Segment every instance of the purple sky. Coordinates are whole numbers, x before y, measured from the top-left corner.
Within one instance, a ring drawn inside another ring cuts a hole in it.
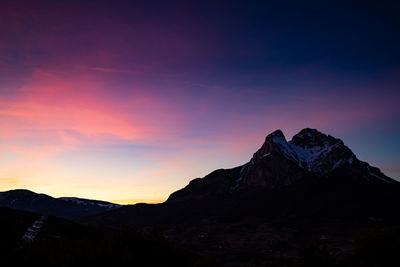
[[[400,69],[398,4],[376,4],[335,1],[329,5],[316,2],[282,4],[266,1],[261,4],[250,4],[246,1],[218,1],[211,4],[189,2],[146,1],[140,4],[134,1],[94,1],[86,4],[81,1],[5,1],[0,10],[0,154],[0,190],[25,188],[57,196],[75,196],[131,203],[140,201],[155,202],[164,200],[172,192],[186,185],[191,179],[203,176],[215,169],[233,167],[247,162],[270,132],[280,128],[288,139],[303,128],[310,127],[342,139],[360,159],[380,168],[389,176],[400,180]]]

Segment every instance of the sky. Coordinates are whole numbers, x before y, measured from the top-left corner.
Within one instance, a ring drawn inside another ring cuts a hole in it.
[[[233,167],[246,163],[262,144],[267,134],[280,128],[288,140],[303,128],[310,127],[342,139],[360,159],[380,168],[388,176],[400,181],[400,33],[399,4],[382,1],[224,1],[13,1],[4,0],[0,9],[0,191],[23,188],[57,197],[72,196],[125,203],[160,202],[195,178],[204,176],[215,169]]]

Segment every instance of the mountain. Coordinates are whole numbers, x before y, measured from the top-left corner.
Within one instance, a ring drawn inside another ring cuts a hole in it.
[[[28,211],[65,218],[69,218],[93,215],[122,207],[119,205],[103,201],[92,200],[70,197],[54,198],[44,194],[38,194],[28,190],[18,189],[20,190],[13,190],[2,192],[0,192],[0,206],[21,210]]]
[[[212,172],[204,177],[192,180],[186,187],[171,194],[166,202],[159,204],[140,204],[124,206],[119,209],[80,219],[83,223],[117,228],[131,226],[142,228],[153,226],[161,227],[171,242],[176,242],[205,255],[211,255],[225,263],[251,265],[274,265],[276,259],[281,263],[298,257],[304,247],[312,243],[314,248],[327,248],[327,255],[350,255],[367,233],[398,226],[400,221],[399,207],[400,203],[400,183],[388,177],[378,169],[358,159],[354,153],[339,139],[313,129],[305,128],[288,141],[279,129],[267,136],[262,146],[254,153],[249,162],[231,169],[220,169]]]
[[[353,152],[339,139],[322,133],[314,129],[306,128],[294,136],[291,141],[287,142],[282,132],[278,130],[268,135],[263,145],[254,154],[249,162],[239,167],[228,170],[218,170],[201,179],[192,180],[187,187],[174,193],[169,197],[168,201],[177,201],[206,196],[212,194],[231,194],[236,191],[242,191],[246,189],[259,187],[271,189],[275,189],[291,185],[298,181],[305,180],[326,180],[331,176],[341,176],[348,175],[349,182],[359,181],[361,182],[398,184],[398,182],[384,175],[379,169],[357,159]]]

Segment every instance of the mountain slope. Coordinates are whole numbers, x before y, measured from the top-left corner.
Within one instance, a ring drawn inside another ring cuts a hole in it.
[[[39,194],[26,190],[9,190],[11,191],[0,192],[0,206],[16,209],[60,217],[66,218],[70,218],[82,216],[87,216],[112,210],[121,207],[120,205],[102,201],[73,198],[54,198],[44,194]]]

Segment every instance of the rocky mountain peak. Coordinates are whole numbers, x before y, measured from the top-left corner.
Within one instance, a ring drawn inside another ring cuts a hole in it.
[[[283,133],[281,130],[276,130],[267,136],[264,143],[260,149],[254,154],[252,159],[255,162],[275,152],[278,153],[282,153],[281,148],[282,150],[282,145],[280,144],[283,144],[287,142]]]
[[[270,134],[268,135],[267,135],[266,139],[273,138],[271,137],[285,138],[285,137],[282,131],[278,129],[279,130],[276,130]]]
[[[311,148],[316,146],[320,146],[321,147],[325,145],[329,145],[331,146],[336,144],[337,143],[341,143],[339,144],[344,145],[342,141],[342,140],[336,138],[330,135],[327,135],[318,131],[319,130],[308,128],[301,130],[298,134],[294,135],[290,142],[295,145],[304,148]]]
[[[255,163],[267,157],[276,153],[293,162],[300,167],[318,176],[324,175],[345,164],[352,164],[356,159],[356,157],[350,149],[344,145],[343,141],[332,136],[322,133],[315,129],[305,128],[293,137],[291,141],[288,142],[281,130],[277,130],[267,136],[263,145],[253,156],[251,161]]]
[[[329,175],[335,171],[344,169],[354,171],[368,180],[372,177],[391,183],[390,179],[380,172],[380,170],[372,167],[368,164],[357,159],[354,153],[339,139],[332,136],[322,133],[315,129],[305,128],[293,137],[291,141],[287,141],[281,130],[277,130],[268,135],[260,149],[258,149],[249,162],[242,166],[238,177],[231,188],[231,191],[242,186],[261,186],[274,188],[284,186],[310,175],[322,177]]]

